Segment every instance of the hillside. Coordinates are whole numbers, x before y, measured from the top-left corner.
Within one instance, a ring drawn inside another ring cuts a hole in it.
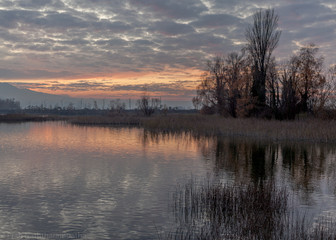
[[[8,83],[0,83],[0,98],[3,99],[7,99],[7,98],[11,99],[13,98],[21,103],[21,107],[25,107],[29,105],[39,105],[37,106],[43,105],[49,107],[50,105],[55,106],[53,105],[57,104],[60,106],[64,105],[65,106],[69,104],[71,102],[76,103],[80,100],[69,97],[69,96],[64,95],[56,95],[43,93],[34,91],[27,89],[21,89],[14,86]]]

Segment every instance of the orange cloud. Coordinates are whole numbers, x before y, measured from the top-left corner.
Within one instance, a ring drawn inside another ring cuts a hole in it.
[[[23,88],[27,88],[31,90],[45,93],[61,95],[67,95],[71,97],[82,98],[104,98],[108,99],[117,98],[126,99],[130,98],[132,99],[137,98],[142,95],[145,89],[149,95],[159,97],[159,96],[170,100],[190,100],[195,93],[194,92],[200,78],[202,71],[198,69],[165,69],[165,71],[159,72],[147,71],[149,72],[123,72],[112,74],[103,74],[96,76],[81,76],[84,78],[62,79],[25,80],[13,80],[14,85]]]

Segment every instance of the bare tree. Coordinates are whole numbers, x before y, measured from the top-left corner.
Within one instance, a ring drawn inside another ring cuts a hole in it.
[[[299,102],[300,111],[303,112],[311,111],[313,108],[315,98],[318,93],[318,89],[322,87],[326,82],[325,77],[322,72],[323,70],[323,57],[317,57],[318,49],[314,44],[310,44],[300,49],[298,54],[293,57],[295,63],[297,67],[297,74],[298,82],[297,80],[298,88],[298,92],[300,96],[300,104]]]
[[[202,75],[202,79],[200,84],[197,88],[197,95],[200,100],[202,104],[202,110],[208,113],[213,113],[217,112],[218,113],[223,114],[224,110],[224,91],[225,87],[224,76],[224,58],[220,56],[216,56],[213,61],[208,61],[207,66],[207,71]]]
[[[260,10],[253,15],[253,24],[248,27],[245,35],[247,42],[247,46],[246,48],[250,55],[252,59],[253,84],[251,89],[253,97],[257,97],[258,103],[259,105],[264,106],[266,101],[266,90],[265,86],[267,74],[269,67],[273,50],[275,49],[278,44],[281,32],[277,30],[279,17],[275,14],[274,9],[268,9],[264,11]]]
[[[280,81],[282,86],[281,91],[281,99],[279,102],[280,106],[279,107],[279,113],[280,111],[278,118],[283,119],[295,119],[295,115],[296,115],[298,111],[297,106],[299,99],[297,91],[297,81],[298,83],[297,75],[298,67],[294,57],[288,63],[284,64],[282,70],[280,74]]]
[[[331,108],[334,109],[336,108],[336,64],[329,68],[327,76],[328,87],[326,104]]]
[[[317,113],[322,112],[328,109],[335,109],[336,105],[336,100],[335,96],[336,88],[336,65],[334,65],[330,67],[325,75],[325,80],[321,85],[320,83],[317,89],[317,93],[315,94],[313,102],[314,104],[313,109],[314,107],[314,112]]]
[[[161,100],[158,98],[150,98],[145,92],[144,94],[137,102],[138,109],[146,116],[151,116],[155,111],[159,109],[161,104]]]
[[[119,99],[114,99],[116,100],[110,100],[110,113],[116,113],[120,114],[122,112],[126,109],[126,104]]]
[[[274,58],[272,58],[269,63],[269,67],[266,78],[266,103],[269,107],[271,111],[273,117],[277,117],[279,113],[280,101],[280,90],[281,92],[280,85],[280,80],[279,69]]]
[[[195,109],[195,110],[199,110],[199,106],[200,107],[202,103],[201,104],[201,100],[199,96],[196,96],[192,98],[192,103]]]
[[[237,111],[238,99],[242,98],[243,93],[242,93],[244,88],[246,85],[244,82],[246,79],[244,75],[244,69],[248,66],[246,65],[246,61],[244,58],[244,53],[240,54],[233,52],[228,55],[226,59],[226,75],[225,73],[226,80],[228,87],[228,110],[229,114],[233,117],[237,117]]]
[[[99,109],[98,104],[96,100],[93,101],[94,108],[92,109],[97,110]]]
[[[217,113],[223,115],[229,115],[235,117],[237,116],[237,104],[239,98],[241,98],[243,89],[246,84],[244,82],[244,76],[246,64],[243,55],[244,54],[232,53],[226,57],[220,56],[222,57],[217,56],[213,61],[209,61],[207,71],[203,74],[201,82],[197,88],[197,96],[194,100],[200,102],[202,106],[202,113]]]

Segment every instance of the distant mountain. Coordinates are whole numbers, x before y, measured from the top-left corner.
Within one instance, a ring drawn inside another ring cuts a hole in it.
[[[47,107],[51,106],[55,106],[56,104],[60,106],[62,105],[67,106],[70,102],[75,103],[76,103],[80,100],[69,97],[69,96],[64,95],[56,95],[43,93],[34,91],[27,89],[21,89],[14,86],[8,83],[0,83],[0,99],[11,99],[13,98],[21,103],[21,107],[25,107],[29,105],[39,105],[37,106],[43,105]]]
[[[81,99],[77,98],[73,98],[66,95],[60,95],[48,94],[30,90],[28,89],[21,89],[14,86],[8,83],[0,83],[0,99],[14,99],[20,102],[21,107],[24,108],[28,106],[43,106],[48,108],[51,106],[67,107],[71,103],[77,108],[91,108],[94,106],[94,102],[96,102],[99,108],[110,108],[110,99],[95,99],[85,98]],[[177,107],[181,109],[193,109],[191,101],[167,101],[163,100],[161,104],[173,107]],[[120,101],[125,103],[127,109],[132,109],[136,108],[136,99],[128,100],[130,99],[124,99]]]

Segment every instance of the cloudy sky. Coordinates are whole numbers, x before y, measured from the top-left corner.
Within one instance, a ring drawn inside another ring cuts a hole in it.
[[[279,27],[282,31],[280,42],[275,54],[278,60],[282,61],[301,46],[314,42],[320,49],[320,53],[325,56],[326,65],[336,62],[336,0],[280,0],[274,1],[252,0],[89,0],[0,0],[0,82],[9,82],[17,86],[54,94],[66,94],[77,97],[110,98],[139,98],[144,87],[153,95],[169,100],[190,100],[195,93],[195,87],[206,64],[206,60],[216,55],[240,50],[244,44],[244,34],[246,26],[251,22],[251,15],[260,8],[275,8],[280,18]]]

